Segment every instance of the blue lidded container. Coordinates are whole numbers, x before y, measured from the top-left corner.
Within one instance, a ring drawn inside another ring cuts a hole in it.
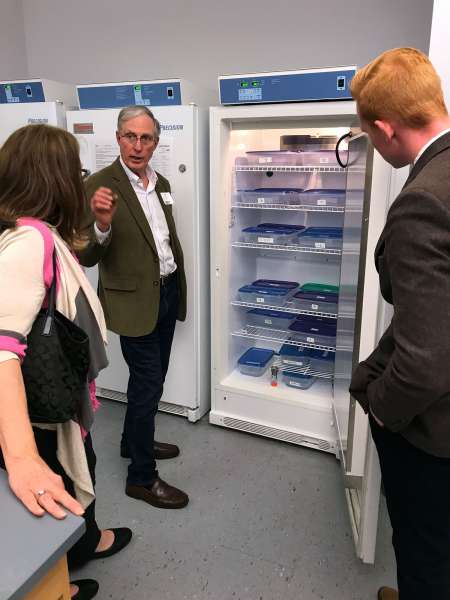
[[[262,327],[266,327],[278,329],[286,329],[296,320],[296,315],[290,314],[285,312],[266,309],[252,309],[246,312],[247,318],[247,322],[251,325]]]
[[[287,301],[291,297],[292,293],[291,289],[285,288],[270,287],[258,286],[250,284],[251,285],[246,285],[239,288],[239,297],[241,301],[257,304],[272,306],[284,306]]]
[[[295,242],[298,232],[296,229],[285,227],[274,227],[276,228],[268,227],[253,226],[242,229],[242,233],[244,234],[244,242],[248,243],[261,244],[288,245]]]
[[[300,316],[296,320],[289,328],[293,340],[300,342],[334,347],[336,342],[336,331],[337,325],[335,321],[325,318],[304,316]]]
[[[238,363],[239,369],[242,374],[258,377],[262,375],[268,368],[272,360],[274,354],[273,350],[251,347],[239,358]]]
[[[302,368],[308,367],[310,363],[310,359],[307,352],[306,353],[307,348],[305,348],[286,343],[281,346],[279,353],[283,365],[291,367]]]
[[[292,387],[305,390],[310,388],[316,380],[317,378],[313,376],[289,371],[282,371],[282,378],[284,383],[290,387]]]
[[[320,312],[333,314],[337,314],[338,306],[338,296],[334,294],[316,294],[309,292],[303,292],[299,291],[293,296],[292,301],[295,307],[300,310]]]

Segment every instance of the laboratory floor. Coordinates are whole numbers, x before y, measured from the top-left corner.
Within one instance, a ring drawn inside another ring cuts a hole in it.
[[[129,547],[113,557],[92,562],[73,573],[72,578],[93,577],[100,582],[99,599],[130,600],[375,600],[378,586],[395,584],[394,557],[390,542],[391,533],[384,503],[381,508],[376,561],[375,566],[364,565],[355,556],[351,529],[342,485],[340,467],[333,455],[210,425],[206,417],[195,425],[178,416],[159,414],[157,418],[157,440],[179,443],[182,452],[177,459],[159,462],[160,477],[189,493],[190,502],[187,508],[175,511],[159,509],[125,496],[124,489],[128,461],[119,457],[119,443],[125,405],[103,400],[103,406],[97,414],[93,435],[97,458],[97,516],[100,527],[129,526],[135,532]]]

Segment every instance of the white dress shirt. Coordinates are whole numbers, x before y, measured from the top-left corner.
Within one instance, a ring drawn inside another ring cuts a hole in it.
[[[157,179],[157,173],[147,164],[146,174],[149,182],[147,188],[145,188],[142,179],[136,174],[128,168],[120,156],[120,161],[123,168],[140,203],[153,235],[157,250],[160,266],[160,276],[166,276],[172,273],[177,269],[170,243],[170,235],[165,215],[160,203],[158,196],[155,190]],[[94,227],[98,241],[101,245],[108,237],[110,230],[102,233],[95,224]]]

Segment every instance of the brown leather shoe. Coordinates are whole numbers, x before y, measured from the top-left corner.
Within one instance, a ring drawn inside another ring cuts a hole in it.
[[[180,452],[179,447],[173,444],[171,444],[154,441],[154,456],[156,460],[162,460],[167,459],[174,458],[178,456]],[[130,458],[128,451],[125,446],[121,445],[120,454],[122,458]]]
[[[398,591],[392,588],[388,587],[383,587],[379,589],[378,594],[378,600],[398,600],[399,596],[398,595]]]
[[[177,457],[180,453],[179,447],[173,444],[165,443],[154,441],[154,455],[156,460],[160,460],[169,459]]]
[[[173,509],[183,508],[188,504],[189,500],[188,496],[182,491],[168,484],[158,477],[148,487],[127,484],[125,490],[126,495],[136,499],[142,500],[156,507],[162,508]]]

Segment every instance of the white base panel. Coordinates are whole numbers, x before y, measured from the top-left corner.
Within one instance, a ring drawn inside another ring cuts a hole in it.
[[[331,383],[324,381],[317,381],[310,390],[303,391],[287,387],[280,383],[277,387],[271,388],[268,374],[258,379],[243,375],[238,371],[233,371],[213,392],[213,405],[209,417],[210,423],[276,439],[336,454],[336,434],[333,423],[331,407]]]
[[[159,401],[158,411],[174,414],[185,417],[191,422],[197,422],[208,410],[201,411],[199,407],[192,409],[185,406]],[[96,394],[98,397],[120,402],[127,403],[127,399],[126,394],[105,388],[101,387],[97,387]]]

